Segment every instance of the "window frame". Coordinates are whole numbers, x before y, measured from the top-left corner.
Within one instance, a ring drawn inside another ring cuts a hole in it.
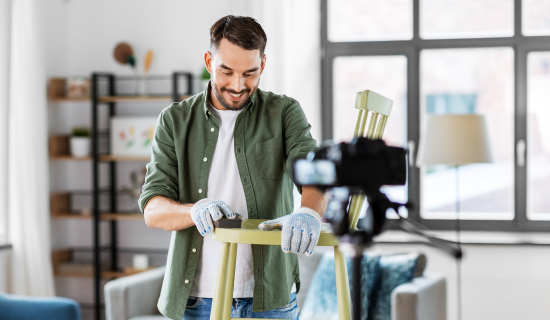
[[[550,231],[550,221],[541,221],[529,220],[527,216],[527,174],[529,141],[527,139],[527,57],[530,52],[550,51],[550,36],[526,36],[522,34],[522,0],[513,0],[514,14],[514,35],[510,37],[453,39],[420,39],[420,0],[413,0],[413,36],[412,40],[348,42],[329,42],[328,37],[328,0],[321,0],[321,112],[322,140],[332,139],[333,127],[333,65],[335,57],[348,56],[368,56],[401,55],[407,57],[407,142],[415,144],[414,159],[416,159],[420,133],[420,52],[425,49],[447,49],[509,47],[514,51],[514,214],[513,220],[461,220],[460,225],[462,230],[483,231]],[[409,217],[431,229],[446,230],[455,230],[456,220],[423,219],[420,215],[421,200],[420,193],[421,169],[409,164],[408,173],[408,200],[414,204],[414,208],[409,210]],[[519,167],[516,146],[520,140],[526,141],[525,166]],[[395,228],[397,224],[390,222],[388,227]]]

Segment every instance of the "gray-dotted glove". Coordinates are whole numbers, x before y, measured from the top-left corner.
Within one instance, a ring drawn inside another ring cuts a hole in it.
[[[201,235],[205,235],[212,232],[214,228],[213,222],[221,219],[225,216],[230,219],[240,218],[242,219],[241,215],[233,211],[229,205],[222,201],[206,198],[197,202],[192,208],[191,217]]]
[[[321,219],[318,213],[310,208],[302,207],[290,214],[277,219],[266,221],[258,225],[259,229],[267,231],[275,229],[282,229],[281,241],[281,245],[283,252],[288,253],[288,252],[304,254],[308,256],[312,255],[313,251],[317,244],[320,236],[321,228]]]

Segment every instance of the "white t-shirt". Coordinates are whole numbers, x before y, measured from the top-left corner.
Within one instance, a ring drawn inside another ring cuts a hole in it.
[[[244,219],[248,218],[248,214],[244,190],[240,178],[234,151],[234,129],[236,120],[241,111],[223,110],[218,110],[209,105],[209,110],[218,118],[220,124],[218,138],[215,151],[213,156],[208,181],[207,198],[225,201],[235,212],[240,213]],[[194,278],[190,293],[191,296],[207,298],[213,298],[219,258],[220,242],[212,240],[210,233],[204,237]],[[254,282],[252,252],[250,244],[238,244],[235,280],[233,298],[247,298],[253,296]]]

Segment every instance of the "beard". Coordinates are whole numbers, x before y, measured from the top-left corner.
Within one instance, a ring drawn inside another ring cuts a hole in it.
[[[233,90],[225,88],[226,87],[219,88],[217,84],[212,82],[211,83],[214,95],[217,99],[222,105],[225,109],[234,111],[238,111],[244,108],[251,100],[251,98],[257,90],[259,85],[259,81],[253,89],[245,89],[240,92],[236,92]],[[247,98],[241,101],[237,102],[229,100],[223,93],[225,91],[235,94],[248,94]]]

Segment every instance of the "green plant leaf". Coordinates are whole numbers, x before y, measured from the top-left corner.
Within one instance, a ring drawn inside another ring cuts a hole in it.
[[[210,80],[210,76],[211,77],[209,72],[208,71],[206,67],[203,67],[203,70],[200,76],[201,81],[202,80],[206,80],[204,81]]]
[[[89,137],[90,135],[90,129],[86,127],[73,127],[72,132],[72,136],[75,137]]]

